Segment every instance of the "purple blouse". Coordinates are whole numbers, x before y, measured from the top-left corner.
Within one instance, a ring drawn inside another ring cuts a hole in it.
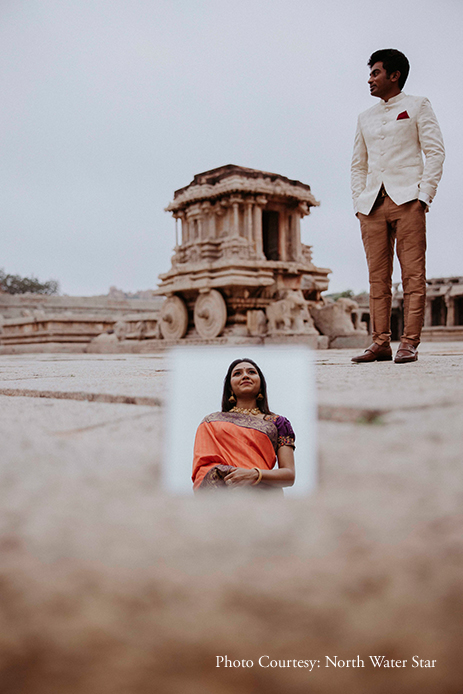
[[[265,415],[264,419],[272,421],[275,425],[277,429],[278,433],[278,448],[286,445],[295,448],[295,434],[293,430],[292,426],[289,420],[283,416],[275,415]]]

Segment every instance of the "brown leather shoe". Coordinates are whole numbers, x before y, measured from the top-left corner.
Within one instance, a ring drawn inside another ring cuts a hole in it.
[[[401,342],[397,351],[394,361],[396,363],[407,363],[417,361],[418,355],[417,346],[413,346],[412,344],[406,343]]]
[[[365,363],[377,361],[392,361],[392,352],[391,348],[389,344],[381,345],[374,343],[365,350],[363,354],[352,358],[351,361],[355,363]]]

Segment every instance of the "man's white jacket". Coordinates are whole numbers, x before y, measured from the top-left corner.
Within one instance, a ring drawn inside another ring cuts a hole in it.
[[[423,200],[429,206],[435,194],[442,174],[442,169],[445,153],[442,135],[435,115],[428,99],[424,97],[409,96],[402,92],[386,101],[382,101],[359,115],[352,159],[351,176],[352,193],[355,211],[368,215],[376,199],[382,184],[390,198],[398,205],[417,199]]]

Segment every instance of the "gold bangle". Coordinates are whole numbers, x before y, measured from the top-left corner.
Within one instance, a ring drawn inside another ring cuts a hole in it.
[[[254,467],[256,468],[252,468],[258,472],[258,476],[256,480],[256,481],[253,482],[251,486],[253,486],[257,485],[261,482],[262,476],[262,470],[258,469],[260,468]]]

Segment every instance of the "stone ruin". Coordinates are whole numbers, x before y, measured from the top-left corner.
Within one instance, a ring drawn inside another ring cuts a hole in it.
[[[116,334],[130,344],[139,340],[141,335],[145,337],[159,336],[157,324],[161,299],[150,295],[138,298],[127,298],[123,296],[115,296],[111,289],[109,295],[89,297],[49,296],[28,293],[16,295],[0,293],[0,351],[4,353],[27,352],[85,352],[93,341],[103,336],[103,340],[118,343],[118,339],[111,337]]]
[[[325,336],[329,339],[329,348],[355,348],[365,346],[370,342],[366,322],[362,320],[359,305],[353,298],[341,297],[334,301],[325,297],[321,303],[314,304],[311,308],[311,314],[313,318],[315,327]]]
[[[176,242],[170,270],[161,275],[159,287],[141,299],[127,299],[113,290],[105,304],[117,306],[116,311],[82,310],[82,299],[73,298],[79,303],[79,311],[56,311],[57,297],[46,297],[55,310],[47,310],[43,296],[36,309],[4,320],[0,351],[37,351],[142,352],[158,351],[175,344],[198,344],[303,342],[314,348],[367,346],[369,340],[365,325],[357,320],[358,306],[350,300],[331,301],[320,296],[328,287],[330,269],[315,266],[312,260],[312,247],[301,243],[301,219],[309,214],[312,207],[319,205],[307,184],[276,174],[233,165],[227,165],[195,175],[190,185],[175,191],[173,200],[166,209],[176,219]]]
[[[463,277],[459,276],[427,279],[425,322],[424,320],[423,338],[430,341],[463,340]]]
[[[315,266],[312,260],[312,248],[301,242],[301,219],[310,213],[310,208],[319,205],[308,185],[280,175],[233,165],[228,165],[196,175],[189,185],[176,191],[173,202],[166,208],[181,225],[181,234],[177,239],[171,270],[160,276],[161,282],[157,293],[167,296],[160,314],[160,331],[165,340],[197,339],[207,341],[222,337],[229,340],[259,337],[263,342],[285,341],[292,338],[314,346],[327,347],[333,338],[350,336],[358,339],[352,346],[364,345],[366,330],[354,327],[347,306],[336,304],[326,311],[320,294],[327,289],[329,269]]]
[[[426,280],[426,304],[422,334],[422,341],[432,341],[442,342],[463,340],[463,276],[458,276],[430,278]],[[395,283],[393,287],[391,324],[392,340],[399,340],[404,328],[404,299],[402,283]],[[364,313],[368,313],[368,308],[363,306]],[[357,296],[356,301],[361,302]]]

